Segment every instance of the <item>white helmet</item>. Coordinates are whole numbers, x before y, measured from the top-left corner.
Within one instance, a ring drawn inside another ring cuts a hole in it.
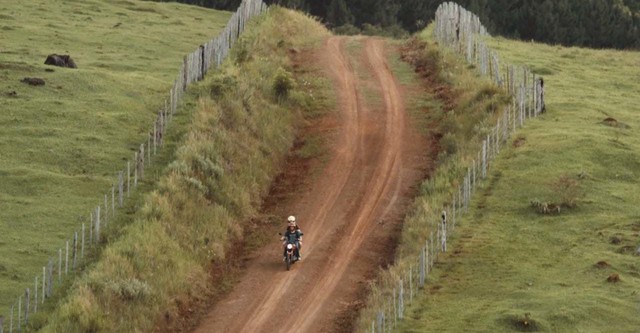
[[[288,219],[289,222],[295,222],[296,219],[295,216],[289,216]]]

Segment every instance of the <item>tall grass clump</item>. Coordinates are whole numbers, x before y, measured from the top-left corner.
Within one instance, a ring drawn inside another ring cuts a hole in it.
[[[292,66],[288,57],[290,48],[304,48],[316,46],[328,33],[318,22],[300,14],[273,6],[264,16],[256,18],[244,33],[239,47],[232,50],[230,57],[217,72],[211,74],[190,91],[190,105],[196,109],[188,131],[176,153],[175,159],[164,172],[156,190],[146,197],[144,205],[120,237],[107,245],[99,261],[74,284],[72,293],[62,301],[54,315],[41,323],[44,332],[149,332],[160,325],[169,329],[178,326],[190,305],[200,303],[216,294],[215,282],[208,273],[212,265],[220,265],[229,260],[230,242],[243,242],[245,223],[255,214],[294,141],[297,126],[325,102],[326,92],[315,91],[318,85],[307,86],[314,94],[296,91]],[[284,74],[292,81],[285,94],[274,94],[273,83]]]

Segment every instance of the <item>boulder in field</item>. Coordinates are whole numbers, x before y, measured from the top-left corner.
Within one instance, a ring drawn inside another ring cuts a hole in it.
[[[50,54],[45,61],[46,66],[47,65],[51,65],[60,67],[73,68],[77,68],[77,67],[74,61],[70,56],[71,55],[64,55]]]

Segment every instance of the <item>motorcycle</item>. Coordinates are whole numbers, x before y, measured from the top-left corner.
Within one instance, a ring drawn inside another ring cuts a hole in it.
[[[287,271],[290,270],[291,265],[295,263],[295,262],[299,260],[298,256],[296,255],[297,251],[297,247],[295,243],[290,240],[285,240],[284,247],[285,245],[285,262]],[[280,236],[284,236],[280,233],[279,234]]]

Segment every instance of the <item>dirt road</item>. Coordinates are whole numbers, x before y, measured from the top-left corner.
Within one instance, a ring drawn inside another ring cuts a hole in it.
[[[241,280],[228,295],[216,303],[194,332],[332,332],[350,330],[350,312],[357,310],[365,280],[374,275],[383,257],[389,258],[408,202],[413,195],[415,186],[424,175],[427,148],[426,140],[416,135],[404,110],[401,90],[387,63],[383,40],[366,38],[352,39],[332,36],[318,53],[334,83],[338,97],[339,113],[337,133],[332,136],[333,142],[329,160],[320,173],[297,198],[288,204],[287,211],[295,212],[305,233],[303,249],[304,261],[295,264],[288,273],[280,259],[281,249],[277,241],[257,251],[249,262]],[[364,99],[365,87],[376,96]],[[346,43],[356,45],[352,52],[346,52]]]

